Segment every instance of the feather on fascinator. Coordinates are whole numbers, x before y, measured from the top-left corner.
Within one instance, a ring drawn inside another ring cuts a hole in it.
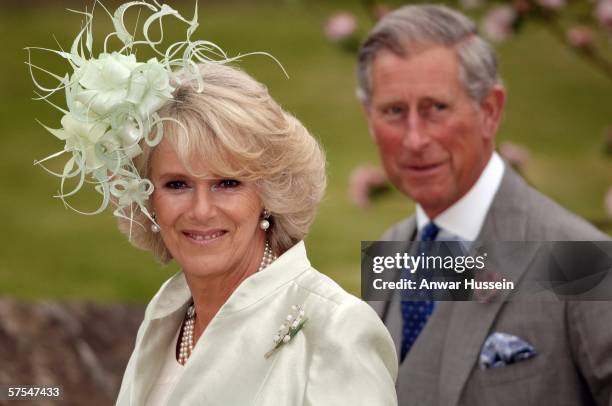
[[[174,85],[194,80],[200,93],[206,84],[199,73],[197,63],[226,64],[248,55],[259,54],[269,56],[284,70],[279,62],[267,52],[256,52],[229,58],[220,47],[211,42],[191,39],[198,26],[198,8],[196,3],[193,19],[187,19],[170,6],[154,1],[132,1],[122,4],[112,15],[99,1],[95,0],[92,12],[68,10],[84,16],[84,25],[73,41],[70,51],[33,47],[27,48],[30,75],[36,88],[37,100],[44,100],[62,113],[61,128],[55,129],[43,125],[52,135],[65,142],[64,149],[34,163],[60,179],[60,189],[57,196],[66,206],[79,213],[89,215],[100,214],[111,203],[115,205],[114,216],[130,220],[130,239],[135,210],[140,210],[155,225],[155,221],[146,207],[146,201],[154,190],[151,181],[140,176],[132,160],[142,152],[139,145],[144,141],[150,146],[158,145],[163,135],[163,121],[172,119],[160,117],[156,112],[173,97]],[[113,21],[114,30],[105,37],[103,51],[96,55],[93,50],[93,12],[98,4]],[[65,200],[80,191],[86,183],[91,183],[102,196],[101,204],[96,210],[89,212],[78,211]],[[66,60],[73,71],[62,77],[32,63],[31,50],[51,52]],[[162,21],[163,17],[171,17],[187,25],[186,38],[167,47],[164,51],[160,50],[164,34]],[[142,26],[143,39],[137,41],[126,27],[124,16],[132,6],[150,14]],[[70,156],[60,173],[50,170],[42,163],[65,154]],[[55,88],[44,87],[36,78],[34,71],[41,72],[58,81]],[[145,62],[136,60],[136,48],[147,47],[157,55]],[[66,109],[54,104],[49,98],[58,92],[65,92]],[[151,25],[159,24],[160,38],[155,40],[150,37]],[[118,39],[121,46],[112,52],[107,45],[112,38]],[[77,184],[70,190],[65,190],[68,179]],[[180,69],[183,73],[180,78],[172,73]]]

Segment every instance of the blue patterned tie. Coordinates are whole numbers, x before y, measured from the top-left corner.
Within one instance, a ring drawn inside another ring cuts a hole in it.
[[[403,322],[403,329],[400,362],[402,362],[419,335],[432,312],[434,307],[434,302],[431,300],[423,300],[419,301],[401,301],[401,307]],[[420,241],[426,242],[430,242],[435,240],[440,230],[432,221],[422,229],[421,234]],[[424,247],[420,247],[421,252],[425,247]]]

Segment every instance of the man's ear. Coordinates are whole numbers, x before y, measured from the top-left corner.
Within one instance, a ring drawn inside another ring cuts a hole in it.
[[[371,114],[372,114],[371,106],[372,105],[367,102],[362,102],[361,105],[362,110],[365,116],[369,133],[372,139],[376,142],[376,139],[372,125],[372,118]]]
[[[370,120],[368,118],[367,121],[368,131],[371,137],[375,144],[376,142],[377,144],[377,139],[373,128]]]
[[[493,141],[500,125],[506,98],[506,92],[502,85],[495,85],[489,92],[489,94],[482,100],[480,107],[482,114],[484,137],[489,140]]]

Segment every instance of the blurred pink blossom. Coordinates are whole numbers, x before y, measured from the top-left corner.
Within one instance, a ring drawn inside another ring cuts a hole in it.
[[[600,22],[600,24],[607,28],[612,29],[612,0],[599,0],[597,5],[595,9],[595,15],[596,19]]]
[[[339,42],[348,39],[356,33],[357,27],[357,20],[355,16],[349,12],[341,11],[331,16],[327,21],[324,28],[326,36],[333,41]]]
[[[612,219],[612,187],[610,187],[607,192],[604,199],[604,208],[608,218]]]
[[[490,38],[492,41],[499,42],[506,40],[513,34],[513,24],[517,16],[516,10],[511,6],[507,5],[503,5],[494,8],[483,17],[482,24],[482,29],[486,36]]]
[[[503,158],[513,167],[520,171],[522,171],[528,163],[530,159],[530,154],[527,148],[521,145],[515,144],[511,142],[506,141],[501,144],[499,148],[500,153]]]
[[[537,3],[541,6],[545,8],[547,8],[557,10],[565,6],[565,0],[537,0]]]
[[[366,208],[371,206],[371,196],[374,191],[386,188],[387,186],[387,177],[384,171],[379,167],[368,165],[364,165],[354,169],[351,174],[349,184],[349,195],[353,203],[362,208]]]
[[[587,26],[583,25],[579,25],[573,27],[568,30],[567,35],[568,42],[573,46],[577,48],[589,48],[593,43],[593,32],[591,28]]]

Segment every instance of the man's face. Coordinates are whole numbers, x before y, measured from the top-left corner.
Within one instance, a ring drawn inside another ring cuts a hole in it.
[[[416,53],[407,59],[386,50],[379,51],[372,64],[372,95],[366,110],[371,131],[379,148],[382,162],[391,181],[397,188],[420,204],[432,219],[459,199],[472,187],[487,163],[493,148],[493,139],[498,122],[491,123],[491,107],[483,103],[483,108],[477,108],[459,80],[459,65],[455,50],[436,45]],[[500,100],[503,105],[503,93]]]

